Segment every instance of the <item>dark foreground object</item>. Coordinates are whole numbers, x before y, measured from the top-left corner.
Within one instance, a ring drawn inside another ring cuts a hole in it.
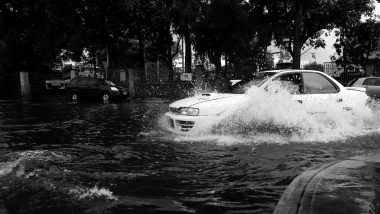
[[[314,214],[321,213],[326,214],[335,213],[333,214],[379,213],[380,195],[380,154],[373,154],[365,157],[356,157],[343,161],[339,161],[324,165],[316,169],[307,171],[298,176],[288,187],[283,194],[273,214]]]

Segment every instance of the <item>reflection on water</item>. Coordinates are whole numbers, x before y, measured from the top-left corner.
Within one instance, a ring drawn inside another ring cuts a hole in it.
[[[305,142],[301,138],[294,140],[288,127],[276,126],[277,122],[270,122],[271,131],[264,125],[251,128],[253,117],[238,126],[239,117],[235,115],[233,124],[219,124],[220,129],[215,129],[202,136],[181,136],[167,132],[159,123],[161,117],[166,110],[169,102],[164,100],[149,100],[107,105],[90,103],[75,104],[38,104],[7,101],[0,103],[0,210],[5,209],[10,213],[92,213],[224,213],[228,212],[241,213],[271,213],[286,186],[302,171],[318,164],[368,152],[378,149],[379,137],[375,123],[367,123],[368,132],[354,133],[343,138],[333,138],[329,141],[319,138]],[[245,129],[251,129],[248,134],[230,128],[246,125]],[[232,131],[225,132],[227,128]]]

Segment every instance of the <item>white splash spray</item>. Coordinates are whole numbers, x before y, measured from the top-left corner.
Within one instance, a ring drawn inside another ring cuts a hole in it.
[[[285,143],[290,142],[327,142],[346,139],[350,137],[354,137],[374,133],[380,132],[380,115],[378,110],[369,108],[362,96],[347,95],[344,99],[345,102],[337,102],[336,98],[332,96],[321,95],[319,100],[307,99],[306,95],[297,95],[306,97],[302,104],[297,101],[297,97],[284,90],[280,90],[266,91],[260,88],[253,86],[245,92],[248,97],[247,101],[243,105],[235,106],[231,105],[231,110],[229,114],[215,120],[213,127],[207,130],[203,129],[201,133],[193,133],[190,135],[177,137],[176,141],[202,141],[209,140],[223,144],[269,142]]]

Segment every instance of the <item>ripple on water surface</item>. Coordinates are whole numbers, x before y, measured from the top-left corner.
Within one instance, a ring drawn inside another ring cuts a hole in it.
[[[346,115],[346,112],[335,112],[325,121],[317,116],[306,114],[290,115],[283,109],[278,117],[269,116],[277,111],[266,106],[252,105],[243,106],[206,132],[198,135],[181,135],[170,133],[160,126],[160,117],[167,109],[168,102],[160,100],[105,105],[91,104],[65,105],[28,105],[17,103],[9,103],[1,108],[0,123],[1,142],[0,161],[0,211],[2,205],[11,213],[137,213],[179,213],[271,213],[285,187],[302,171],[311,167],[331,161],[376,150],[379,146],[378,126],[377,111],[365,111]],[[242,118],[242,112],[255,109],[262,113],[245,114]],[[267,106],[277,101],[273,98],[268,101]]]

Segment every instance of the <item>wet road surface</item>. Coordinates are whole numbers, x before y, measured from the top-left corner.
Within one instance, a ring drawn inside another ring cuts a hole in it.
[[[0,101],[0,211],[5,210],[10,213],[212,213],[272,213],[282,193],[290,182],[303,171],[313,166],[378,150],[380,143],[380,135],[376,132],[370,132],[366,134],[328,142],[288,142],[280,136],[274,141],[270,135],[258,138],[254,136],[246,137],[242,140],[240,136],[223,135],[219,133],[201,137],[184,137],[168,132],[161,124],[162,116],[168,108],[169,100],[155,99],[112,104],[83,103],[73,104],[61,102],[41,103],[14,101]]]

